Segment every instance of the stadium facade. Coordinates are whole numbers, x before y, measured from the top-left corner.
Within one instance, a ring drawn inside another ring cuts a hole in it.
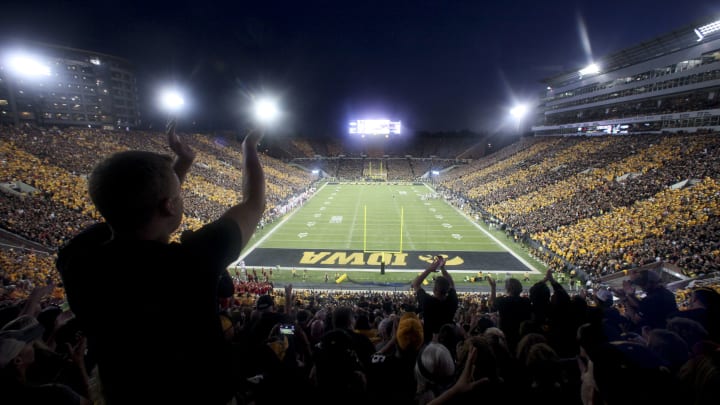
[[[117,128],[136,127],[140,122],[136,77],[132,65],[122,58],[96,52],[39,43],[2,43],[0,65],[0,122],[18,124],[32,122],[41,125],[86,125]],[[23,62],[17,63],[18,58],[23,58]],[[30,68],[22,64],[31,63]]]
[[[720,45],[720,21],[707,21],[680,29],[610,55],[581,70],[569,72],[545,80],[546,88],[538,103],[537,114],[532,130],[536,136],[551,135],[590,135],[643,133],[720,131]]]

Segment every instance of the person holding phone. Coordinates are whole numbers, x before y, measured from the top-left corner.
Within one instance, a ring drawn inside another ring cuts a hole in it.
[[[458,308],[459,303],[453,280],[451,276],[447,271],[445,267],[445,258],[438,254],[427,269],[422,273],[416,277],[412,283],[412,287],[416,294],[418,305],[424,321],[424,341],[426,345],[433,340],[434,334],[438,334],[442,326],[449,323],[454,323],[454,316]],[[435,278],[432,295],[428,294],[422,287],[422,282],[432,273],[439,271],[443,274]]]
[[[168,144],[175,157],[153,152],[133,150],[116,153],[101,161],[89,176],[89,195],[105,222],[94,225],[77,236],[59,251],[57,266],[65,286],[68,302],[88,340],[88,348],[96,356],[103,400],[108,404],[133,403],[185,403],[226,404],[234,395],[230,346],[224,339],[218,311],[218,282],[254,232],[265,209],[265,180],[256,148],[263,134],[252,130],[242,143],[242,201],[228,209],[219,218],[182,238],[180,242],[170,242],[171,236],[180,226],[184,211],[182,184],[194,161],[195,152],[175,134],[175,120],[169,123],[167,134]],[[182,297],[183,307],[170,311],[167,303]]]

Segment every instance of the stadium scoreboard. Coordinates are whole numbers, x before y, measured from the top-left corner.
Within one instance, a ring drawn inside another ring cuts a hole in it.
[[[372,120],[355,120],[349,122],[349,134],[353,135],[368,136],[378,136],[399,135],[402,131],[402,121],[392,121],[388,119],[374,119]]]

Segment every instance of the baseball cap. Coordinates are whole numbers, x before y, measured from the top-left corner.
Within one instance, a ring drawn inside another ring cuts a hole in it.
[[[600,301],[604,303],[612,302],[613,296],[612,298],[612,294],[609,290],[602,288],[600,290],[599,288],[595,294],[595,297]]]
[[[7,331],[15,331],[20,333],[21,340],[28,342],[38,339],[42,336],[44,330],[43,326],[39,324],[38,320],[34,317],[29,315],[22,315],[6,324],[0,331],[4,332]]]
[[[42,334],[42,327],[38,326],[39,327],[30,332],[21,330],[5,330],[0,333],[0,369],[4,368],[16,358],[28,344],[32,342]],[[39,334],[35,332],[39,330]]]

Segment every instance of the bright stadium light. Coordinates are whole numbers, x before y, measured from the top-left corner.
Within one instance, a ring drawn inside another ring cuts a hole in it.
[[[708,24],[694,29],[694,31],[698,37],[697,41],[703,41],[704,37],[715,32],[720,31],[720,20]]]
[[[254,107],[254,111],[256,119],[260,122],[264,124],[269,124],[275,121],[279,115],[279,110],[276,103],[272,100],[265,98],[256,101]]]
[[[16,54],[8,57],[8,66],[15,74],[26,77],[30,77],[51,76],[51,69],[38,58],[23,54]]]
[[[173,89],[166,89],[161,92],[160,97],[160,104],[162,109],[170,113],[175,113],[181,110],[185,104],[185,100],[181,93],[177,90]]]
[[[582,76],[594,74],[598,74],[600,72],[600,68],[597,64],[593,63],[580,70],[579,73]]]
[[[519,104],[510,109],[510,112],[511,116],[518,120],[522,119],[527,113],[528,109],[526,105],[524,104]]]
[[[41,58],[27,54],[23,52],[12,51],[12,52],[3,56],[3,61],[6,66],[9,73],[9,80],[6,80],[9,95],[8,100],[12,112],[13,122],[16,126],[20,123],[20,112],[15,97],[15,93],[24,94],[28,90],[32,95],[32,90],[24,88],[26,86],[32,86],[36,80],[40,82],[42,77],[48,77],[52,75],[51,68]],[[35,114],[36,119],[41,122],[39,114]],[[34,98],[39,100],[39,95],[35,92]],[[27,79],[24,84],[22,79]],[[20,85],[20,89],[15,87]]]

